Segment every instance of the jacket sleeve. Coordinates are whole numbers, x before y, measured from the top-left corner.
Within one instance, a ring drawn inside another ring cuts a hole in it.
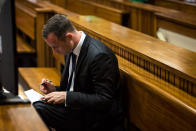
[[[58,91],[62,91],[61,87],[59,86],[55,86],[57,92]]]
[[[117,85],[116,87],[116,82],[118,78],[117,76],[119,72],[118,71],[118,66],[116,57],[113,55],[104,54],[100,54],[96,56],[90,64],[89,69],[92,83],[93,83],[91,88],[93,88],[94,92],[93,94],[89,94],[80,92],[67,92],[67,105],[71,107],[72,108],[86,108],[95,110],[96,109],[100,110],[101,109],[106,109],[111,106],[115,92]]]

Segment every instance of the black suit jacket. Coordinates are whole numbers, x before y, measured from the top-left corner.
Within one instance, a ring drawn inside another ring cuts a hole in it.
[[[87,35],[86,36],[84,42],[81,48],[80,54],[77,63],[75,73],[74,88],[74,92],[67,92],[66,103],[69,108],[75,110],[81,110],[83,116],[83,120],[86,130],[100,130],[108,128],[109,130],[116,125],[119,125],[122,121],[122,110],[120,88],[120,78],[118,64],[117,60],[113,52],[109,48],[99,41]],[[67,61],[63,72],[60,87],[58,90],[65,90],[68,82],[68,76],[70,53],[66,58]]]

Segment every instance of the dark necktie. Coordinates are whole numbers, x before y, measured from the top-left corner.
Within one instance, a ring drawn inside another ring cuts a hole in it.
[[[70,55],[70,56],[72,59],[72,67],[70,76],[68,82],[67,86],[67,90],[65,91],[69,91],[71,87],[72,80],[74,71],[75,71],[76,57],[76,56],[72,51]]]

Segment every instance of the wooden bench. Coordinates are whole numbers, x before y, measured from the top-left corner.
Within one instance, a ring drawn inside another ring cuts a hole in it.
[[[130,128],[131,123],[142,130],[177,130],[196,130],[195,124],[196,120],[195,114],[196,110],[196,82],[196,63],[195,61],[196,57],[195,53],[159,40],[110,22],[96,17],[82,16],[76,16],[68,17],[78,29],[84,31],[95,38],[100,40],[111,48],[116,53],[119,63],[119,67],[121,71],[121,79],[125,93],[126,99],[124,99],[126,110],[127,124],[127,128]],[[54,63],[61,64],[64,59],[63,56],[55,55]],[[38,84],[42,79],[34,80],[38,77],[35,77],[30,83],[38,82],[36,88],[39,88]],[[32,70],[35,74],[39,74],[39,71]],[[102,25],[103,30],[97,25]],[[56,69],[59,70],[60,64],[58,65]],[[50,59],[53,57],[46,57],[46,59]],[[59,71],[55,74],[59,75]],[[29,72],[26,74],[34,74]],[[49,74],[49,71],[44,72]]]
[[[170,22],[174,27],[169,26],[169,27],[174,29],[176,26],[177,25],[178,26],[176,30],[180,29],[181,34],[193,34],[191,33],[187,33],[188,31],[195,32],[195,24],[196,19],[194,14],[190,14],[184,13],[180,11],[172,9],[170,9],[149,4],[132,2],[120,0],[93,0],[95,2],[107,5],[118,9],[122,9],[130,12],[130,17],[129,21],[130,21],[129,27],[133,29],[152,36],[156,37],[156,33],[158,29],[160,21],[159,22],[160,15],[157,14],[161,14],[161,17],[168,21],[170,21]],[[187,31],[187,27],[185,28],[184,29],[185,25],[189,25],[189,29]],[[87,1],[91,1],[92,0],[87,0]],[[192,37],[195,38],[195,37],[196,36]],[[166,0],[169,1],[171,0]],[[182,18],[183,16],[183,20]],[[158,20],[158,24],[157,22]]]
[[[194,2],[189,2],[185,0],[154,0],[154,2],[152,4],[163,7],[177,10],[184,12],[187,14],[191,14],[196,15],[196,1]]]
[[[169,100],[174,101],[171,96],[175,97],[176,105],[181,104],[183,97],[182,93],[177,93],[178,97],[173,95],[177,92],[183,92],[184,89],[184,94],[188,93],[195,96],[195,67],[188,71],[187,68],[191,67],[186,63],[196,64],[194,61],[187,62],[188,58],[182,57],[185,56],[196,57],[196,54],[183,48],[183,56],[181,56],[182,52],[182,48],[177,47],[173,45],[154,39],[148,36],[142,34],[119,26],[104,20],[95,17],[90,20],[89,18],[84,16],[74,17],[70,18],[77,28],[83,30],[92,36],[102,41],[106,44],[118,55],[122,56],[124,61],[129,61],[123,65],[130,65],[125,68],[122,64],[119,64],[120,69],[126,74],[129,73],[126,76],[127,83],[132,82],[132,79],[136,79],[141,78],[139,83],[137,83],[141,86],[137,86],[137,84],[130,83],[130,85],[126,85],[126,82],[122,82],[127,86],[125,88],[131,93],[133,85],[137,89],[145,86],[146,89],[151,89],[155,83],[157,88],[161,92],[157,92],[160,95],[166,96],[161,91],[165,89],[166,94],[171,94],[167,101],[163,98],[161,99],[159,104],[157,104],[157,108],[163,108],[161,103],[165,102],[170,105]],[[157,118],[151,121],[158,121],[159,118],[162,121],[169,121],[175,126],[176,130],[181,129],[181,125],[175,122],[174,117],[166,118],[161,118],[161,113],[160,115],[157,110]],[[194,105],[195,97],[186,94],[192,98],[188,103],[187,100],[183,100],[183,103],[186,103],[182,109],[187,111],[185,114],[188,113],[187,109],[187,105],[191,106]],[[130,114],[128,119],[139,127],[139,128],[145,130],[149,128],[145,126],[145,123],[141,123],[138,125],[136,121],[139,117],[135,116],[134,121],[130,119]],[[164,129],[169,130],[168,123],[162,124],[156,123],[149,129],[156,129],[160,126]],[[141,101],[139,105],[144,110],[140,117],[140,121],[145,121],[146,118],[141,117],[145,116],[145,112],[146,106],[143,107]],[[135,71],[140,72],[139,75],[137,72],[138,78],[132,77],[130,76],[134,75],[130,71],[132,70],[135,65]],[[169,115],[172,111],[166,106],[165,116]],[[153,96],[146,97],[146,101],[151,101],[152,97],[156,97],[157,94],[151,95]],[[155,112],[151,112],[147,118],[152,119]],[[148,82],[149,86],[143,85],[143,83],[142,78]],[[179,116],[181,121],[184,119],[184,115],[178,114],[178,118]],[[194,127],[194,123],[189,123],[189,129]],[[140,94],[139,96],[131,98],[135,100],[144,95]],[[98,27],[99,23],[101,23],[104,31]],[[192,81],[190,85],[187,85],[187,80]],[[153,107],[148,107],[149,110],[154,110]],[[179,64],[178,60],[182,63],[182,59],[184,61],[183,64]],[[148,78],[149,74],[152,74],[149,80]],[[186,74],[186,78],[180,78]],[[171,87],[169,93],[167,87]],[[129,113],[133,114],[137,112],[134,112],[130,111]],[[123,61],[118,58],[119,62]],[[165,82],[163,86],[161,82]],[[145,94],[144,90],[140,90]],[[129,92],[126,96],[130,96]],[[176,122],[180,119],[176,118]],[[141,77],[145,74],[146,77]],[[137,111],[139,109],[133,108]],[[127,64],[131,62],[133,64]],[[145,72],[141,71],[145,69]],[[175,116],[177,114],[171,114]],[[187,64],[185,68],[185,63]],[[180,73],[185,72],[182,74]],[[131,103],[127,104],[130,105]],[[130,108],[127,109],[131,110]]]
[[[188,129],[192,130],[196,128],[193,122],[195,122],[195,117],[188,117],[189,121],[184,118],[190,114],[194,115],[195,109],[195,90],[196,66],[191,66],[194,68],[189,70],[191,64],[195,65],[196,63],[193,59],[190,61],[189,57],[194,58],[195,60],[196,54],[192,52],[158,40],[140,33],[134,31],[95,17],[95,18],[90,19],[84,16],[74,17],[70,18],[77,28],[83,30],[92,36],[100,40],[106,44],[115,52],[118,57],[119,67],[124,77],[125,81],[122,80],[125,85],[124,87],[126,91],[125,94],[129,99],[124,99],[128,107],[127,117],[129,122],[128,126],[133,123],[142,130],[171,130],[170,124],[175,128],[172,130],[184,130]],[[104,31],[98,27],[100,22],[104,30]],[[177,121],[183,121],[180,125]],[[164,107],[163,108],[163,103],[168,106]],[[189,81],[193,84],[188,85]],[[189,111],[190,108],[194,110]]]
[[[129,13],[126,11],[114,8],[100,4],[89,1],[79,0],[70,0],[66,2],[66,9],[67,9],[82,15],[92,15],[100,17],[115,23],[120,24],[126,26],[128,26],[128,23]]]
[[[126,55],[129,55],[125,53],[128,50],[122,49],[121,45],[123,40],[118,41],[119,45],[116,45],[116,47],[110,47],[118,54],[122,56],[121,58],[117,55],[119,63],[119,67],[121,71],[121,80],[124,86],[125,93],[126,99],[125,99],[127,122],[127,127],[129,130],[131,123],[132,123],[142,130],[171,130],[171,124],[174,130],[184,130],[188,129],[192,130],[196,129],[195,124],[195,113],[196,109],[195,102],[195,97],[188,94],[189,93],[194,93],[195,85],[189,89],[188,89],[186,84],[181,84],[186,86],[177,88],[168,80],[167,82],[167,76],[166,74],[164,80],[161,72],[163,67],[161,68],[157,68],[157,76],[153,74],[150,70],[151,64],[146,61],[146,64],[144,70],[141,66],[137,65],[137,61],[139,63],[140,58],[136,56],[130,56],[130,60],[126,60]],[[90,21],[91,24],[85,24],[85,18],[81,17],[80,19],[73,17],[75,18],[69,18],[74,22],[81,23],[80,27],[81,26],[85,26],[84,30],[88,32],[91,25],[94,29],[94,30],[89,34],[99,39],[102,38],[102,40],[106,38],[109,39],[103,42],[107,44],[111,42],[117,43],[117,42],[113,41],[116,36],[108,37],[111,35],[102,34],[98,34],[100,30],[95,29],[95,26],[100,19],[96,21]],[[146,44],[155,43],[153,38],[150,38],[144,35],[144,41],[139,41],[142,39],[137,37],[132,41],[134,45],[138,45],[140,43]],[[140,52],[134,52],[135,49],[140,50],[136,47],[130,48],[133,45],[126,47],[129,51],[135,54]],[[141,33],[129,31],[125,29],[130,36],[131,34],[133,38],[135,33],[136,37]],[[170,71],[171,75],[175,72],[178,74],[176,70],[172,68],[172,64],[171,64]],[[161,58],[165,63],[167,58],[168,60],[167,53],[164,54],[167,55]],[[61,61],[63,60],[63,56],[54,56]],[[34,77],[28,76],[34,78],[30,83],[34,83],[37,75],[34,75]],[[160,42],[156,45],[160,48],[164,48],[159,45],[164,43]],[[152,57],[150,51],[147,58],[145,60]],[[188,50],[178,48],[174,50],[184,50],[185,52]],[[35,74],[40,74],[40,72],[35,70],[32,72],[38,72]],[[49,75],[49,70],[44,73]],[[156,51],[154,56],[158,57]],[[139,56],[145,57],[141,53]],[[104,26],[104,20],[100,22],[102,22]],[[143,49],[144,54],[146,49]],[[160,62],[156,61],[157,65]],[[178,56],[181,55],[176,52]],[[187,63],[184,61],[183,65]],[[186,74],[179,74],[180,76]],[[104,27],[106,26],[108,27],[107,23]],[[97,31],[97,33],[93,32],[93,31]],[[27,74],[33,74],[28,72]],[[118,34],[120,32],[115,32]],[[159,53],[163,55],[160,51]],[[39,82],[41,81],[41,76]],[[39,84],[37,84],[37,89]],[[176,121],[181,121],[180,123]],[[113,38],[112,42],[111,37]],[[156,46],[154,45],[157,51]],[[164,57],[166,57],[164,61]],[[170,79],[172,80],[172,76]],[[158,40],[155,41],[158,42]],[[195,57],[195,55],[192,56]]]
[[[19,66],[34,66],[36,65],[36,61],[35,36],[35,19],[36,17],[35,12],[34,12],[31,10],[27,10],[27,8],[26,7],[21,5],[16,2],[15,6],[16,16],[17,37],[16,39],[17,45],[17,52],[19,57],[18,58],[19,62]]]
[[[89,1],[81,0],[61,0],[57,1],[51,0],[49,1],[61,7],[63,7],[69,10],[77,13],[83,15],[92,15],[100,17],[106,19],[115,23],[122,24],[120,25],[128,26],[129,12],[122,10],[107,6],[93,2]]]
[[[176,12],[176,13],[169,14],[161,13],[155,13],[156,19],[156,23],[157,29],[159,28],[163,28],[180,34],[196,39],[196,20],[194,15],[188,15],[184,13],[180,12]]]

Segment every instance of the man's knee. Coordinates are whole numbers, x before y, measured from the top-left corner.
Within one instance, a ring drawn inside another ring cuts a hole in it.
[[[38,102],[34,102],[33,105],[34,107],[37,111],[41,117],[42,119],[46,124],[48,127],[50,124],[50,123],[49,119],[50,121],[49,116],[50,113],[47,112],[47,104],[40,101],[36,101]]]
[[[46,105],[44,105],[46,104],[40,101],[36,101],[38,102],[34,102],[33,105],[36,110],[40,113],[45,110]]]

